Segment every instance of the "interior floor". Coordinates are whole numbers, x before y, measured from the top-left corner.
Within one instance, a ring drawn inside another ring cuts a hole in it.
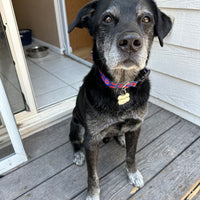
[[[41,109],[77,95],[80,86],[84,77],[90,69],[89,67],[73,60],[63,55],[58,54],[49,49],[49,54],[42,58],[33,58],[26,56],[28,66],[32,83],[38,109]],[[26,49],[40,44],[33,42],[31,45],[25,46],[25,53]]]
[[[4,31],[2,23],[1,16],[0,17],[0,78],[2,82],[13,113],[17,113],[23,111],[25,108],[24,102],[18,78],[16,72],[15,66],[15,62],[13,60],[11,53],[10,48],[8,44],[7,38]]]

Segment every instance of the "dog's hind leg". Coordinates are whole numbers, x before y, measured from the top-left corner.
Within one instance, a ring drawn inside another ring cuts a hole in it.
[[[74,150],[74,157],[73,161],[76,165],[80,166],[84,164],[85,158],[85,156],[83,152],[84,133],[85,132],[84,128],[79,122],[77,118],[73,116],[71,123],[70,132],[70,140],[73,146]]]
[[[135,157],[137,145],[137,143],[140,131],[140,127],[138,130],[131,132],[129,132],[125,134],[126,144],[126,155],[127,173],[129,180],[129,182],[135,186],[140,188],[143,187],[144,184],[143,177],[139,171],[137,170],[135,162]]]

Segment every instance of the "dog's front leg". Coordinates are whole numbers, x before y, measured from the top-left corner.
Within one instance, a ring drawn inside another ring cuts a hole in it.
[[[135,157],[137,145],[139,135],[140,131],[140,128],[135,131],[131,132],[127,132],[125,135],[126,143],[126,159],[127,169],[126,167],[128,178],[129,178],[129,182],[135,186],[140,188],[143,187],[144,184],[143,177],[139,171],[137,170],[135,161]]]
[[[91,138],[86,138],[85,143],[85,148],[87,165],[88,173],[88,190],[86,200],[100,200],[100,195],[99,180],[97,171],[97,167],[98,161],[97,163],[98,157],[99,143],[95,141]]]

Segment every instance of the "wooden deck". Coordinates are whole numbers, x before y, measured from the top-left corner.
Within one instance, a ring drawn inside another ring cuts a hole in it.
[[[149,104],[149,112],[142,127],[137,153],[137,159],[138,167],[144,177],[145,185],[142,189],[138,190],[129,184],[124,172],[124,167],[125,149],[119,146],[114,140],[105,145],[102,143],[99,154],[99,173],[101,188],[101,200],[196,200],[200,200],[200,178],[200,127],[184,120],[177,116],[154,105]],[[34,135],[24,140],[24,145],[29,158],[29,162],[0,178],[0,200],[68,200],[72,199],[77,200],[84,200],[87,187],[87,180],[86,165],[79,167],[75,166],[72,162],[73,158],[72,149],[68,136],[70,119],[69,119]]]

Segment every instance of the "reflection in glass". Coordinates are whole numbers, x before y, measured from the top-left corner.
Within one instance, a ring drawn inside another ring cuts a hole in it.
[[[11,106],[12,111],[13,113],[17,113],[21,111],[25,110],[25,106],[23,97],[18,79],[16,71],[13,60],[11,54],[10,49],[5,32],[4,27],[1,16],[0,14],[0,77],[2,81]]]
[[[7,130],[0,115],[0,160],[3,159],[8,156],[14,153],[14,150],[9,137]]]

